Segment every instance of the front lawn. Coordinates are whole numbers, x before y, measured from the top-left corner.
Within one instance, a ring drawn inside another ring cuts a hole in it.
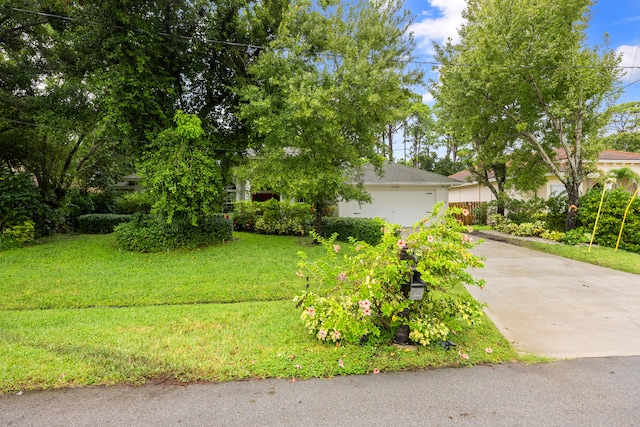
[[[251,378],[281,377],[294,379],[395,370],[492,363],[516,359],[516,353],[487,318],[478,329],[457,336],[458,349],[446,351],[437,344],[424,348],[364,345],[344,346],[320,342],[306,333],[292,298],[304,288],[304,280],[296,276],[297,251],[304,250],[311,258],[320,256],[325,249],[310,244],[308,239],[236,233],[236,241],[198,250],[151,254],[118,252],[111,236],[59,236],[30,248],[0,252],[0,392],[7,393],[21,390],[117,383],[139,384],[148,381],[221,381]]]

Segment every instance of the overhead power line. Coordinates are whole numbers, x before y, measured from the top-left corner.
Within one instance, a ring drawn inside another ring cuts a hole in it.
[[[108,25],[98,22],[79,18],[75,18],[67,16],[55,14],[10,7],[12,8],[5,8],[17,12],[58,19],[74,22],[93,25],[138,32],[143,33],[157,35],[165,37],[174,37],[187,40],[191,40],[195,37],[163,32],[154,32],[138,28],[132,28],[114,24]],[[261,49],[265,49],[266,47],[258,45],[249,44],[204,38],[204,41],[210,43],[222,44],[231,46]]]
[[[448,65],[456,67],[475,67],[519,69],[611,69],[615,68],[624,69],[640,69],[640,65],[624,66],[592,66],[570,65],[510,65],[491,63],[449,63]],[[106,25],[99,22],[55,14],[16,8],[4,8],[13,11],[74,22],[125,30],[134,31],[166,37],[175,37],[191,41],[195,37],[163,32],[154,32],[137,28],[133,28],[116,25]],[[250,49],[267,49],[266,46],[213,39],[203,38],[204,43],[213,43]],[[406,60],[401,62],[409,64],[441,66],[446,65],[442,62],[432,61]]]

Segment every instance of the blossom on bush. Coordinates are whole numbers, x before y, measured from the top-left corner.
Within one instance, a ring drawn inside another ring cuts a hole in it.
[[[482,306],[467,293],[459,290],[464,285],[484,285],[484,281],[474,279],[470,272],[472,268],[482,267],[482,260],[468,251],[475,243],[462,235],[468,228],[457,223],[455,216],[461,209],[453,208],[444,211],[442,203],[435,207],[432,215],[416,225],[418,231],[399,241],[395,226],[387,225],[381,243],[375,246],[355,241],[340,250],[335,241],[336,235],[328,239],[313,235],[327,249],[327,256],[311,263],[303,254],[299,266],[311,282],[307,290],[294,298],[303,311],[301,317],[309,333],[323,341],[330,340],[351,343],[390,341],[400,325],[409,325],[411,339],[414,343],[424,345],[445,340],[454,332],[477,324],[482,315]],[[416,256],[418,261],[415,266],[428,286],[428,291],[421,301],[408,300],[402,288],[414,264],[400,257],[400,250],[406,247],[408,253]]]

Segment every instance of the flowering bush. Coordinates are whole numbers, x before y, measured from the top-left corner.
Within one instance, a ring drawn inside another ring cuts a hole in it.
[[[355,343],[372,338],[389,341],[400,325],[410,326],[410,340],[425,346],[435,341],[446,340],[451,332],[477,324],[483,307],[469,295],[461,285],[466,284],[484,286],[484,281],[474,279],[466,269],[482,267],[482,260],[468,251],[477,243],[461,232],[469,230],[457,222],[454,215],[463,212],[457,207],[444,211],[441,204],[434,209],[433,214],[415,226],[419,230],[404,240],[398,240],[397,229],[389,225],[384,228],[382,242],[375,246],[353,240],[347,249],[335,244],[335,235],[327,239],[315,236],[327,249],[327,256],[311,263],[302,252],[298,276],[309,278],[307,290],[294,298],[302,310],[301,317],[309,332],[321,340]],[[408,282],[414,261],[399,259],[402,248],[417,257],[416,269],[427,284],[428,290],[423,299],[418,301],[409,300],[402,285]]]

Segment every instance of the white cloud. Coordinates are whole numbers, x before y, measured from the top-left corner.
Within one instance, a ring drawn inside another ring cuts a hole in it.
[[[422,102],[426,104],[431,105],[433,104],[435,100],[431,93],[427,91],[427,92],[422,95]]]
[[[622,45],[616,49],[616,53],[622,56],[620,67],[639,67],[637,68],[624,68],[623,71],[624,74],[622,78],[625,81],[631,81],[640,79],[640,46]]]
[[[464,21],[462,17],[462,13],[466,7],[466,0],[428,0],[432,8],[440,11],[437,17],[433,17],[429,12],[423,12],[424,18],[422,19],[418,18],[414,24],[409,28],[418,43],[418,48],[429,54],[433,54],[432,42],[436,42],[442,45],[449,37],[455,42],[459,41],[457,31]]]

